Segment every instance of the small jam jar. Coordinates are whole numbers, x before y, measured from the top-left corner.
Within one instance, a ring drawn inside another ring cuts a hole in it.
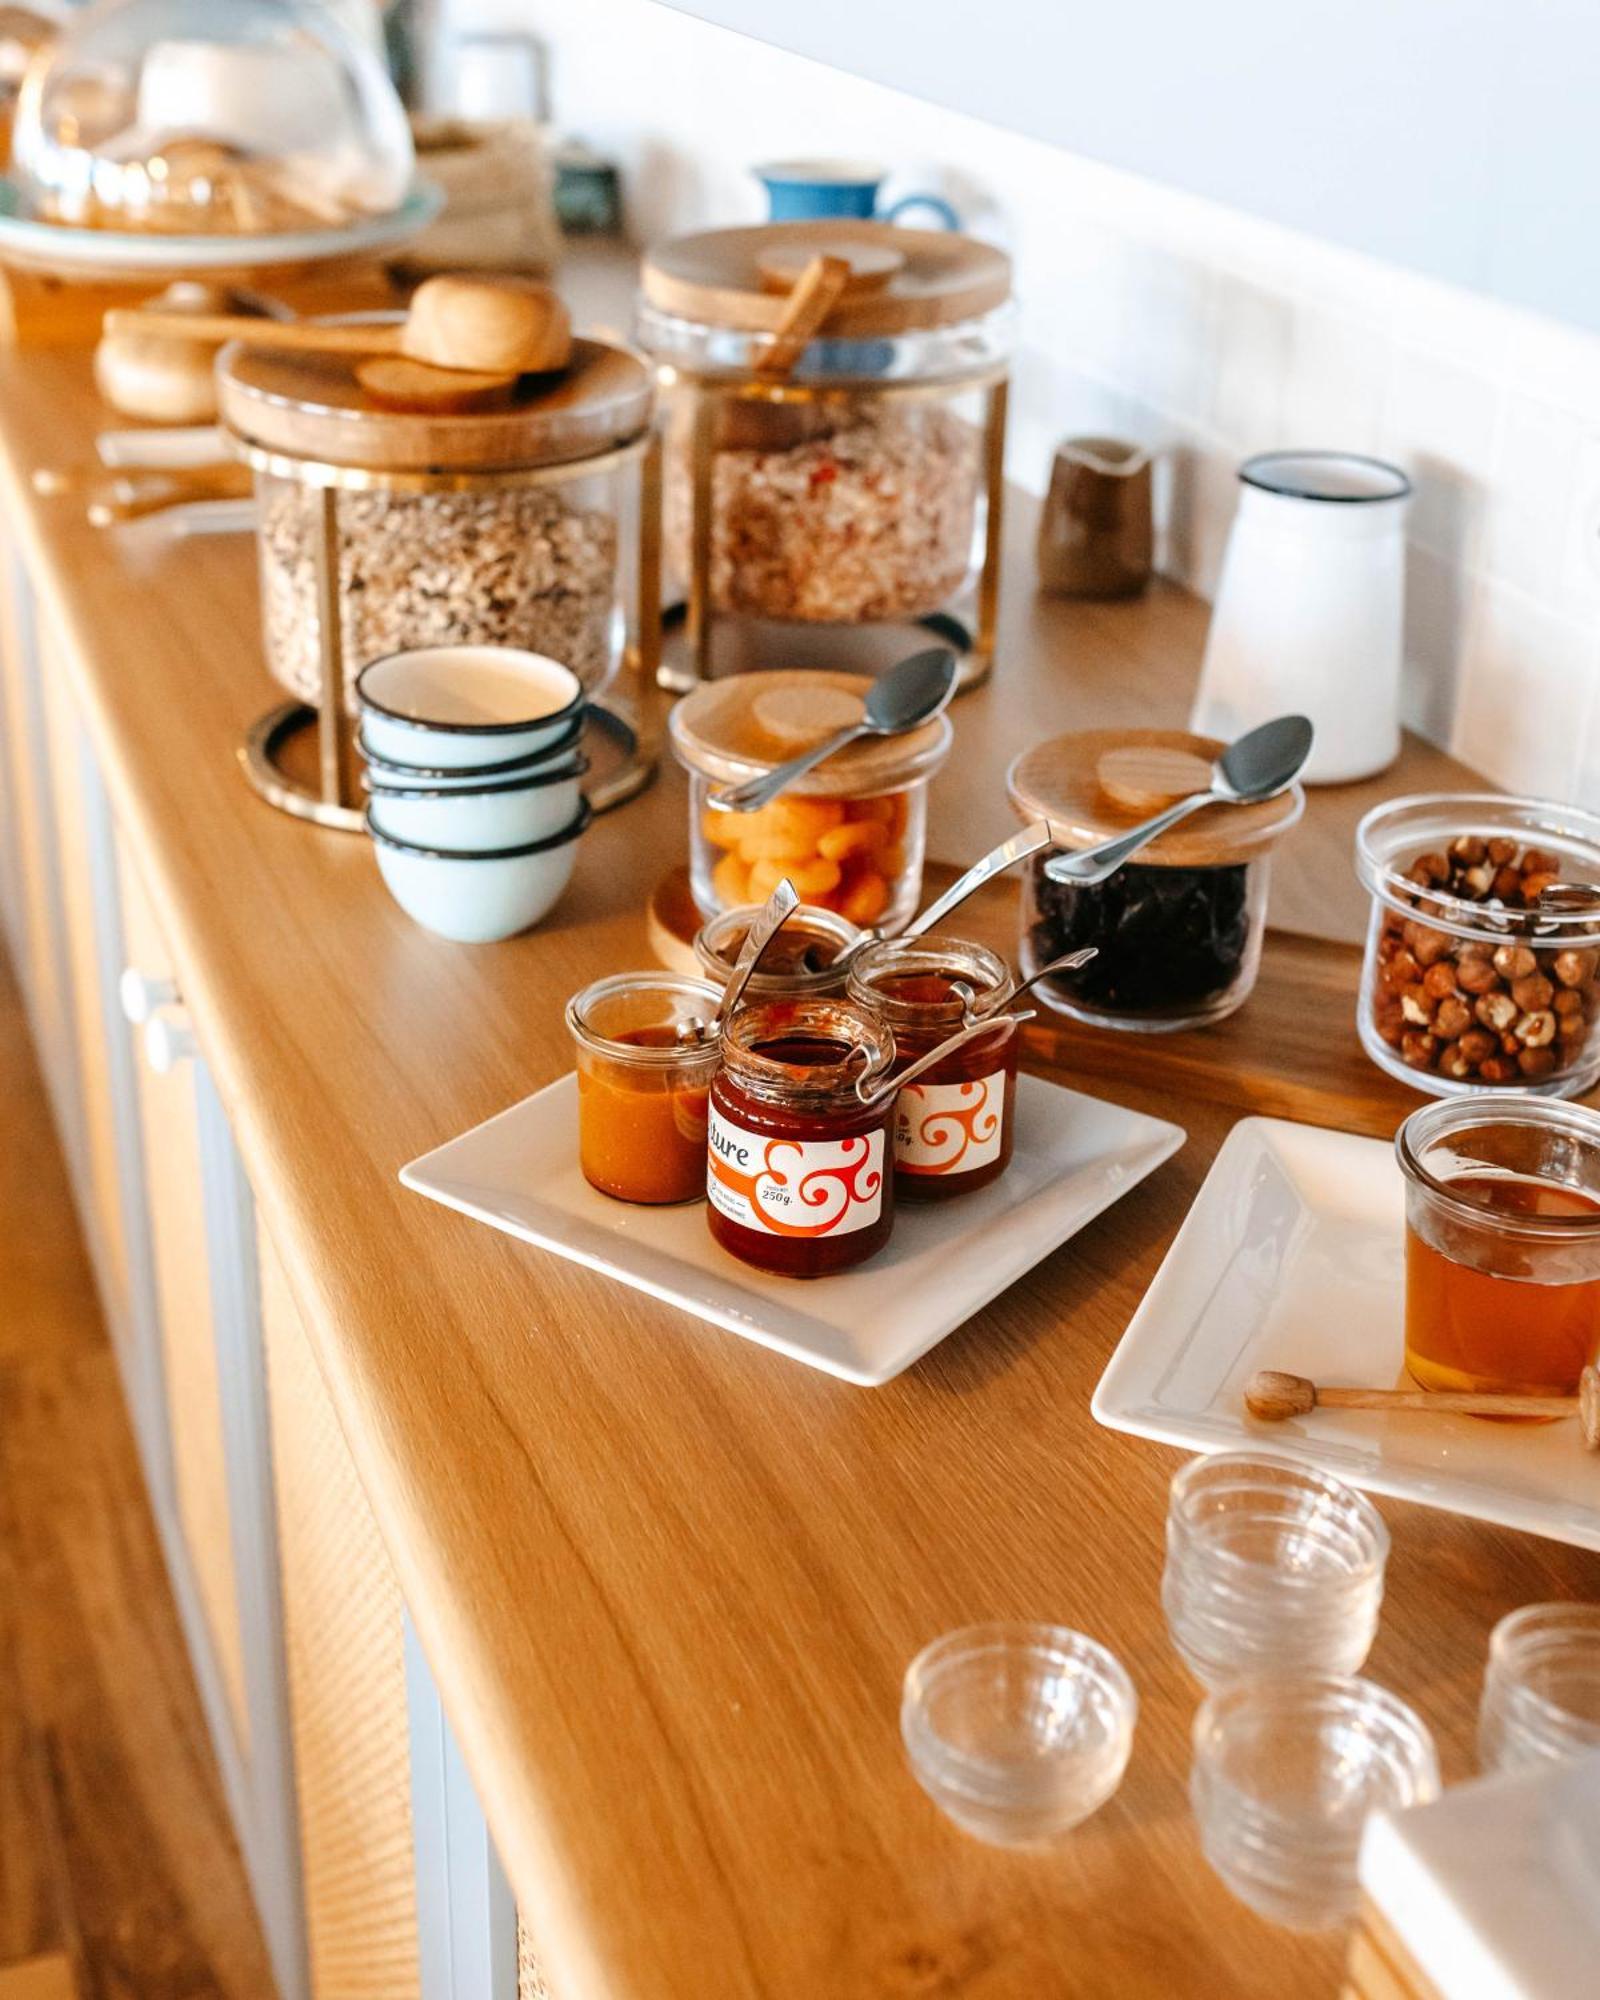
[[[822,1276],[861,1264],[887,1243],[893,1222],[892,1093],[884,1088],[895,1054],[892,1034],[875,1016],[842,1000],[814,999],[764,1001],[740,1009],[722,1031],[722,1068],[712,1085],[705,1176],[710,1232],[723,1249],[759,1269],[796,1278]],[[857,1086],[880,1085],[866,1104]]]
[[[894,1160],[897,1194],[905,1199],[942,1200],[988,1185],[1004,1171],[1012,1155],[1018,1050],[1014,1024],[1008,1021],[959,1048],[903,1090],[895,1102]],[[858,954],[849,970],[849,999],[878,1016],[894,1035],[897,1072],[926,1055],[963,1025],[967,1004],[956,986],[965,986],[980,1009],[1003,1003],[1014,983],[1004,962],[982,945],[953,939],[906,939],[871,944]]]
[[[863,935],[856,925],[835,912],[801,903],[772,938],[744,991],[749,1001],[778,997],[821,997],[844,994],[849,968],[848,956]],[[761,904],[734,907],[707,921],[694,940],[695,954],[707,977],[725,989],[753,923],[764,912]]]
[[[641,972],[603,978],[572,997],[565,1016],[576,1047],[580,1164],[586,1180],[599,1191],[622,1201],[655,1205],[696,1200],[704,1192],[708,1093],[721,1059],[718,1042],[683,1038],[697,1024],[710,1023],[720,1002],[720,990],[705,982],[662,972]]]

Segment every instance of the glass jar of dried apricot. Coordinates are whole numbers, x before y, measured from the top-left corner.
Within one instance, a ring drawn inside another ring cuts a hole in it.
[[[644,1204],[677,1203],[700,1197],[705,1188],[709,1088],[720,1065],[719,1044],[696,1033],[714,1017],[721,992],[707,982],[660,972],[621,974],[594,982],[570,1000],[565,1017],[576,1047],[580,1166],[591,1186],[617,1199]]]
[[[944,714],[903,737],[861,740],[832,757],[767,806],[752,813],[720,812],[709,806],[710,795],[723,786],[760,775],[858,719],[870,681],[864,676],[818,670],[783,670],[733,676],[704,685],[678,703],[669,724],[676,754],[690,773],[690,872],[695,901],[706,915],[765,900],[780,878],[788,877],[805,903],[834,912],[858,926],[893,932],[907,923],[920,902],[928,782],[948,756],[953,732]]]

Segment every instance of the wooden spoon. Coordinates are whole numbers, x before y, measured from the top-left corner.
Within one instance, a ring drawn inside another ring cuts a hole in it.
[[[1585,1367],[1576,1396],[1554,1397],[1467,1392],[1324,1387],[1296,1374],[1271,1370],[1255,1372],[1245,1386],[1244,1398],[1249,1414],[1267,1422],[1283,1421],[1322,1408],[1393,1410],[1506,1418],[1579,1418],[1584,1447],[1600,1452],[1600,1369]]]
[[[427,386],[421,370],[474,380],[438,384],[441,395],[483,394],[487,377],[499,388],[526,374],[549,373],[567,367],[571,357],[571,325],[566,306],[547,285],[519,278],[445,275],[429,278],[417,289],[403,322],[360,325],[329,325],[303,321],[262,321],[229,314],[173,314],[147,308],[113,310],[105,316],[107,333],[166,334],[192,342],[241,339],[253,347],[303,353],[402,357],[419,367],[405,385],[413,395]]]
[[[754,366],[756,374],[769,379],[786,377],[791,373],[807,345],[842,296],[851,279],[851,266],[845,258],[823,254],[812,257],[792,289],[768,345]]]

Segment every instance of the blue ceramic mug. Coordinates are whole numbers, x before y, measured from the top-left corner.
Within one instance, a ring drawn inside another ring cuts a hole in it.
[[[957,230],[961,226],[958,214],[948,201],[933,193],[910,193],[881,212],[877,208],[878,193],[888,171],[880,166],[854,161],[798,160],[755,167],[754,172],[768,192],[770,219],[779,221],[846,217],[896,222],[906,211],[920,207],[931,211],[944,229]]]

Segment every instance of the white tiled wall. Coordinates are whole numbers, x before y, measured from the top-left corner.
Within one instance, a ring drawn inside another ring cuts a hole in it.
[[[1073,431],[1111,429],[1164,447],[1162,563],[1205,594],[1213,588],[1234,503],[1234,468],[1243,454],[1279,444],[1377,451],[1406,465],[1418,487],[1410,525],[1407,701],[1411,720],[1504,783],[1600,805],[1600,339],[1163,188],[705,25],[648,0],[452,0],[452,23],[526,29],[546,40],[555,116],[624,164],[632,225],[640,239],[764,213],[749,163],[798,153],[865,155],[894,163],[890,194],[933,181],[1014,254],[1023,309],[1010,471],[1022,484],[1042,489],[1054,440]]]

